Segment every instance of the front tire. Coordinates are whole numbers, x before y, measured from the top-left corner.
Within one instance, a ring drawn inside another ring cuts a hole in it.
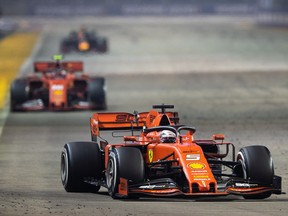
[[[102,162],[101,153],[98,144],[93,142],[73,142],[65,144],[65,145],[63,150],[61,154],[61,179],[64,189],[68,192],[89,192],[87,191],[98,192],[101,187],[98,185],[94,185],[86,183],[85,180],[86,178],[95,179],[100,179],[102,170],[103,170],[102,166]]]
[[[17,111],[18,109],[17,107],[19,106],[26,101],[29,100],[29,92],[28,83],[26,79],[24,78],[21,78],[14,80],[11,86],[10,91],[10,110],[13,111]]]
[[[107,168],[106,173],[106,182],[109,194],[113,198],[119,198],[118,193],[119,192],[118,187],[121,177],[126,179],[130,182],[134,183],[138,183],[144,181],[144,161],[141,153],[139,149],[131,147],[122,147],[120,148],[116,148],[111,151],[109,155]],[[129,194],[128,196],[127,198],[129,198]]]
[[[263,146],[250,146],[241,148],[237,156],[237,160],[242,166],[242,170],[241,174],[244,179],[254,182],[258,182],[262,185],[267,186],[271,186],[273,183],[274,172],[274,168],[272,158],[270,152],[267,147]],[[271,192],[267,192],[259,194],[246,195],[242,196],[246,199],[263,199],[267,198],[271,196]]]
[[[97,43],[98,48],[98,52],[103,53],[109,52],[108,51],[108,42],[106,38],[98,38]]]

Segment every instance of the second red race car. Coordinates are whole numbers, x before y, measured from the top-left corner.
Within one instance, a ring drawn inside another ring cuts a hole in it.
[[[236,155],[234,143],[224,142],[224,134],[215,134],[212,139],[193,139],[196,129],[188,125],[179,124],[178,112],[166,112],[166,108],[173,108],[173,105],[154,105],[154,109],[161,108],[160,112],[153,110],[149,112],[133,113],[120,112],[108,113],[94,113],[90,120],[91,135],[92,141],[88,142],[72,142],[65,144],[61,157],[61,179],[66,192],[80,192],[89,191],[98,192],[101,186],[105,187],[113,198],[137,198],[144,195],[157,196],[178,196],[189,197],[212,196],[225,196],[231,194],[238,195],[248,199],[264,199],[269,197],[273,194],[281,194],[281,177],[274,174],[274,168],[271,154],[267,147],[259,145],[242,147]],[[112,131],[105,138],[105,130]],[[108,142],[112,138],[116,140]]]
[[[34,73],[27,76],[14,80],[11,85],[10,92],[10,107],[11,111],[25,111],[48,110],[72,110],[95,109],[99,109],[101,110],[106,109],[106,100],[105,81],[104,77],[90,77],[86,74],[83,73],[83,63],[79,61],[61,61],[62,57],[61,55],[54,56],[54,61],[50,61],[34,62]]]

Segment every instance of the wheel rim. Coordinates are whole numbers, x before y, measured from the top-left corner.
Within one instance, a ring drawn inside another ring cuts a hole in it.
[[[113,191],[114,191],[116,177],[115,179],[116,171],[116,169],[115,162],[113,158],[110,158],[108,164],[107,172],[106,176],[107,182],[107,187]]]
[[[62,151],[61,160],[61,180],[63,185],[65,186],[67,185],[68,177],[68,161],[67,152],[65,148],[63,152]]]
[[[239,161],[242,167],[243,174],[243,178],[246,179],[248,178],[247,175],[246,165],[245,164],[244,157],[241,151],[240,153],[239,151],[238,156],[239,154],[238,158],[239,156],[238,163]]]

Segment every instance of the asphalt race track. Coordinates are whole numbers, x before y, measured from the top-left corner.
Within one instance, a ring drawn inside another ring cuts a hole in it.
[[[58,53],[60,39],[72,30],[84,25],[88,28],[95,28],[99,34],[109,38],[110,52],[106,55],[73,53],[65,56],[65,60],[84,60],[86,71],[92,75],[100,74],[106,77],[107,87],[108,111],[148,111],[153,104],[174,104],[182,122],[197,127],[196,138],[210,138],[213,133],[225,133],[227,141],[234,142],[237,150],[242,146],[262,144],[268,147],[272,154],[276,174],[282,176],[283,191],[287,193],[288,177],[287,157],[288,153],[288,68],[286,60],[288,59],[287,30],[257,28],[252,25],[249,19],[238,18],[228,19],[197,18],[190,20],[184,18],[120,19],[107,18],[102,20],[85,18],[81,20],[41,20],[33,21],[43,24],[44,28],[38,47],[31,60],[49,60],[53,54]],[[60,179],[60,154],[65,142],[90,139],[89,125],[90,111],[83,112],[55,112],[9,113],[0,138],[0,215],[117,215],[121,216],[142,215],[205,215],[266,216],[285,215],[288,211],[288,195],[273,195],[267,200],[245,200],[241,197],[232,196],[217,198],[186,199],[174,198],[141,198],[137,200],[112,200],[105,189],[101,189],[99,194],[87,193],[68,193],[63,189]],[[32,70],[28,64],[20,73],[23,75]]]

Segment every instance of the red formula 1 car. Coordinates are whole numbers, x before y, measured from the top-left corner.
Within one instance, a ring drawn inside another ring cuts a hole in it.
[[[66,53],[74,51],[79,52],[87,52],[92,51],[100,53],[106,53],[108,50],[108,41],[106,37],[103,37],[98,35],[93,31],[88,31],[85,29],[81,29],[80,31],[76,32],[77,31],[72,31],[69,35],[69,36],[64,38],[61,42],[60,46],[60,50],[62,53]]]
[[[10,97],[10,107],[11,111],[22,111],[45,110],[65,110],[98,109],[106,109],[105,88],[105,79],[102,77],[90,77],[83,73],[83,63],[74,61],[61,62],[61,57],[57,57],[56,55],[55,62],[34,62],[34,73],[26,77],[16,79],[13,82],[10,89],[11,92]]]
[[[242,196],[247,199],[262,199],[267,198],[274,194],[281,194],[281,177],[275,175],[272,159],[269,150],[263,146],[249,146],[241,148],[239,152],[235,155],[235,146],[229,142],[224,142],[224,134],[214,134],[213,139],[203,140],[197,140],[192,137],[195,132],[195,127],[179,124],[178,112],[166,112],[166,108],[173,108],[173,105],[154,105],[154,109],[160,108],[161,112],[153,111],[132,114],[123,112],[107,113],[94,113],[90,121],[92,142],[73,142],[65,144],[61,157],[61,179],[65,190],[69,192],[80,191],[98,191],[101,186],[108,188],[109,194],[114,198],[123,198],[128,197],[137,198],[144,195],[163,196],[189,196],[193,197],[202,196],[222,196],[232,194]],[[102,137],[106,130],[113,130],[112,137],[119,140],[110,144]],[[119,136],[125,132],[127,136]]]

